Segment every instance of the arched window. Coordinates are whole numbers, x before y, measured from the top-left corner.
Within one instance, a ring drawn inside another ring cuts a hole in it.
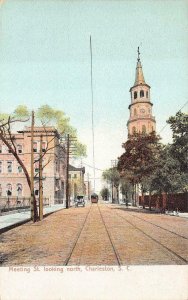
[[[0,153],[2,153],[2,145],[0,143]]]
[[[148,98],[148,91],[146,91],[146,98]]]
[[[39,171],[39,161],[38,160],[34,162],[34,169],[35,173],[38,173]]]
[[[0,196],[2,196],[2,187],[0,183]]]
[[[144,125],[142,125],[142,133],[146,133],[146,126]]]
[[[22,145],[18,145],[17,148],[18,153],[21,154],[22,152]]]
[[[42,142],[42,152],[46,152],[46,142]]]
[[[35,196],[39,196],[39,185],[38,181],[34,183],[34,192]]]
[[[132,134],[135,134],[136,132],[136,127],[134,125],[132,128]]]
[[[22,184],[18,183],[17,186],[17,190],[18,196],[22,196],[22,193],[23,189]]]
[[[134,115],[136,116],[137,115],[137,111],[135,107],[134,109]]]
[[[22,168],[19,164],[18,166],[18,173],[22,173],[23,169]]]
[[[141,98],[144,97],[144,91],[142,89],[140,92],[140,96]]]
[[[12,173],[12,168],[13,164],[12,161],[8,161],[7,164],[7,171],[8,173]]]
[[[37,150],[37,142],[33,142],[33,152],[35,152],[36,154]]]
[[[7,196],[11,196],[12,194],[12,185],[11,184],[7,184],[6,193],[7,191]]]
[[[3,171],[3,163],[4,162],[0,161],[0,173],[4,172]]]
[[[137,92],[135,90],[134,95],[134,99],[138,98],[137,97]]]

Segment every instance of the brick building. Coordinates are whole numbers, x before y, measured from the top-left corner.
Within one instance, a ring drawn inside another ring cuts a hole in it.
[[[66,150],[64,146],[60,144],[60,141],[58,131],[53,127],[35,127],[34,132],[34,144],[33,148],[34,154],[34,172],[35,176],[34,183],[35,195],[38,196],[39,190],[39,162],[38,162],[40,147],[40,138],[42,135],[42,151],[44,155],[43,158],[43,196],[48,197],[51,204],[52,204],[57,200],[61,200],[65,199],[65,195],[66,187],[65,189],[66,177]],[[0,140],[0,196],[3,197],[7,196],[18,197],[30,197],[30,191],[24,172],[12,154]],[[18,153],[30,175],[31,169],[31,127],[25,127],[24,130],[16,132],[14,142]]]

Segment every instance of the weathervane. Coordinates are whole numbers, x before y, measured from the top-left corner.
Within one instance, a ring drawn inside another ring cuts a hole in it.
[[[137,51],[138,53],[138,59],[136,60],[140,61],[140,57],[139,46]]]

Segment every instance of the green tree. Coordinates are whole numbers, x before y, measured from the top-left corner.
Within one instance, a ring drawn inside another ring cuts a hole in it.
[[[110,195],[109,189],[107,187],[103,187],[100,193],[103,199],[104,200],[108,200]]]
[[[115,168],[112,168],[105,170],[102,174],[103,179],[108,182],[110,182],[112,189],[112,202],[114,201],[114,197],[113,192],[114,187],[116,188],[117,200],[118,202],[119,200],[119,189],[120,179],[120,175],[117,169],[117,168],[113,167]]]
[[[175,116],[171,116],[167,121],[168,125],[169,123],[173,133],[173,142],[170,149],[171,155],[173,157],[179,161],[181,170],[183,172],[188,173],[188,114],[179,111]]]
[[[145,180],[154,172],[158,165],[158,160],[162,146],[160,142],[160,137],[153,132],[151,134],[147,135],[140,134],[136,133],[127,140],[123,145],[125,151],[118,160],[118,169],[122,177],[125,176],[127,177],[133,186],[134,190],[134,198],[136,198],[135,192],[136,188],[136,185],[140,185],[142,194],[142,198],[144,199],[145,186],[144,185]],[[136,204],[136,200],[134,204]]]

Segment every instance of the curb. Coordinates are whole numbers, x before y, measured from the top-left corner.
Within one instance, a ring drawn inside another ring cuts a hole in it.
[[[31,218],[28,218],[22,221],[20,221],[16,223],[0,229],[0,234],[4,233],[10,230],[25,224],[31,221]],[[50,215],[59,211],[65,208],[61,208],[61,209],[54,211],[48,213],[43,216],[44,219]]]

